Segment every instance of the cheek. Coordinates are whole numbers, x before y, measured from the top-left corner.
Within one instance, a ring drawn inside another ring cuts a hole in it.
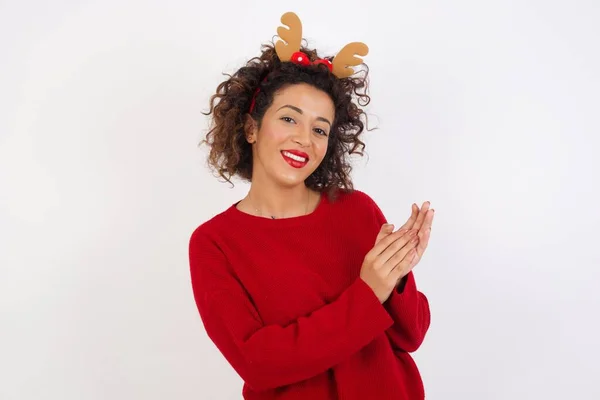
[[[314,150],[316,155],[320,162],[325,156],[327,151],[328,145],[328,141],[326,140],[322,140],[315,144]]]
[[[281,129],[277,129],[276,127],[269,127],[261,132],[262,144],[268,147],[275,147],[279,146],[282,142],[286,140],[287,134],[286,136],[285,130]]]

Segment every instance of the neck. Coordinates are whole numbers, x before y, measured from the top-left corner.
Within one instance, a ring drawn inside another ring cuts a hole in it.
[[[304,215],[311,211],[314,199],[312,191],[303,184],[298,186],[286,188],[278,187],[271,185],[260,184],[259,182],[253,181],[246,197],[249,209],[248,211],[252,213],[259,213],[265,217],[286,218]]]

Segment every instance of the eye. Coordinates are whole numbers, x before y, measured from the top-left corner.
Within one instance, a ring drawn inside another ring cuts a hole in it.
[[[320,135],[327,136],[327,134],[323,129],[319,128],[315,128],[314,131],[318,133]]]
[[[293,118],[285,116],[286,117],[282,117],[281,120],[283,120],[287,122],[296,122],[293,119]]]

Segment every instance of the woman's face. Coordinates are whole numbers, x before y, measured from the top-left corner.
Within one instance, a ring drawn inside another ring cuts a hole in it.
[[[335,114],[334,104],[328,94],[308,84],[294,84],[286,87],[276,94],[271,105],[265,113],[260,130],[255,127],[250,129],[248,140],[253,144],[253,180],[270,180],[281,186],[290,187],[305,183],[305,179],[315,171],[325,157],[328,144],[328,139]]]

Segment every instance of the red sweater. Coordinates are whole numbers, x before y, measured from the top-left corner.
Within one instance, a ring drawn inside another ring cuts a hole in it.
[[[305,216],[272,220],[243,213],[233,205],[195,229],[190,238],[189,254],[193,294],[207,334],[221,353],[244,381],[243,396],[245,400],[379,400],[424,399],[424,390],[419,372],[410,354],[419,348],[429,327],[430,313],[427,298],[417,289],[412,271],[383,305],[359,275],[364,256],[374,245],[377,234],[385,219],[379,208],[368,195],[356,189],[353,193],[342,193],[333,203],[324,194],[315,212]]]

